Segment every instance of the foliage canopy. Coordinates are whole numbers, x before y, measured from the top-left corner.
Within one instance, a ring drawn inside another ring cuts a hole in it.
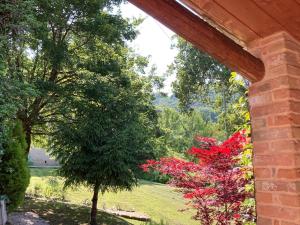
[[[176,74],[177,80],[173,83],[173,87],[175,95],[179,100],[179,105],[182,112],[189,112],[194,110],[199,102],[201,103],[205,103],[212,106],[218,116],[218,123],[221,129],[225,130],[227,138],[231,134],[239,130],[243,123],[243,118],[239,115],[240,111],[248,111],[248,105],[246,99],[246,93],[249,83],[235,73],[233,73],[227,68],[205,53],[196,48],[186,41],[178,37],[177,37],[175,46],[179,52],[175,59],[170,71],[171,72]]]
[[[124,47],[126,41],[132,40],[136,35],[133,24],[123,18],[119,13],[115,13],[113,8],[121,3],[121,0],[100,0],[90,1],[68,0],[20,0],[0,2],[0,8],[5,8],[8,19],[24,8],[20,13],[20,25],[16,25],[13,18],[10,26],[5,26],[4,33],[5,38],[3,52],[6,56],[4,62],[6,69],[3,74],[11,79],[17,80],[23,84],[29,84],[36,94],[22,97],[22,108],[18,109],[17,118],[21,120],[26,133],[27,151],[28,153],[33,135],[47,135],[51,133],[51,124],[56,122],[56,115],[61,112],[57,109],[65,107],[61,103],[63,98],[70,92],[67,88],[76,88],[76,85],[80,85],[81,75],[103,70],[104,72],[109,67],[118,66],[113,64],[106,65],[104,61],[98,61],[96,52],[103,51],[107,54],[107,58],[115,53],[111,51],[105,51],[108,45],[117,48]],[[103,48],[98,48],[99,44]]]

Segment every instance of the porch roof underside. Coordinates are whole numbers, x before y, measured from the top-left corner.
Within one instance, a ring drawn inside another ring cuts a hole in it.
[[[264,75],[264,65],[261,60],[252,55],[247,49],[255,40],[260,39],[281,31],[287,32],[297,40],[300,41],[300,0],[199,0],[128,0],[147,13],[155,18],[200,49],[208,53],[232,69],[241,73],[250,80],[254,82],[262,79]]]

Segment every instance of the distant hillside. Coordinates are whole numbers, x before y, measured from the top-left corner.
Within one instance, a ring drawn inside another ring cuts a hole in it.
[[[179,101],[178,100],[174,95],[169,96],[165,96],[159,93],[156,93],[155,96],[154,105],[160,107],[164,107],[177,108],[178,106]]]
[[[159,93],[156,93],[155,96],[154,105],[158,107],[159,108],[167,107],[175,109],[178,109],[179,100],[174,96],[176,95],[166,96]],[[194,104],[193,103],[193,108],[198,111],[202,113],[205,118],[211,121],[216,122],[217,118],[217,115],[214,110],[212,106],[206,104],[200,103],[202,102],[198,102]]]

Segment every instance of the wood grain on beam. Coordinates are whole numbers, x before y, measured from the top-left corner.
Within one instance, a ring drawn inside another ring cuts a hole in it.
[[[293,36],[297,39],[300,40],[300,21],[299,17],[300,13],[300,0],[298,4],[296,1],[292,0],[279,0],[273,1],[251,0],[258,6],[267,14],[273,18],[276,21],[281,24],[281,26]],[[266,26],[269,24],[263,24]],[[267,34],[270,35],[270,33]]]
[[[253,82],[261,80],[264,75],[264,66],[263,62],[246,51],[239,45],[213,27],[191,12],[183,6],[174,0],[128,0],[133,4],[147,13],[168,27],[176,33],[200,49],[206,52],[233,70],[239,72],[248,79]]]
[[[183,3],[200,15],[204,15],[204,17],[208,18],[216,23],[220,27],[225,30],[241,42],[243,42],[243,46],[252,41],[260,38],[259,34],[258,34],[253,30],[239,20],[239,18],[234,16],[217,3],[215,1],[199,0],[181,0]]]
[[[237,18],[262,37],[268,36],[279,31],[284,29],[278,22],[271,17],[262,9],[256,5],[253,1],[249,0],[215,0],[215,2],[221,6],[226,10],[236,16]],[[274,1],[268,1],[268,5],[265,7],[266,11],[269,11],[269,5],[272,5],[272,2],[277,2],[273,0]],[[288,0],[283,0],[286,1]]]

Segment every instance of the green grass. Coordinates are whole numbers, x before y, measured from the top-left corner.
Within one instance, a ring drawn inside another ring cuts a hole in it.
[[[139,187],[136,187],[132,192],[124,191],[117,193],[108,193],[99,196],[98,208],[100,209],[104,207],[109,208],[113,207],[128,210],[135,210],[135,211],[148,214],[151,218],[154,224],[160,224],[163,220],[165,224],[176,225],[195,225],[199,223],[191,219],[192,212],[179,212],[178,210],[186,208],[185,202],[181,196],[181,194],[176,192],[171,188],[169,186],[142,180]],[[51,224],[84,224],[88,221],[89,211],[89,207],[83,206],[84,202],[90,202],[92,194],[88,188],[81,186],[76,188],[66,190],[66,200],[71,204],[64,204],[56,202],[44,202],[31,199],[27,199],[25,206],[26,210],[33,208],[50,221]],[[36,185],[45,183],[51,176],[55,176],[55,169],[31,169],[31,182],[28,190],[33,189]],[[102,221],[100,224],[115,225],[130,224],[139,225],[144,223],[138,221],[125,219],[126,220],[110,216],[110,220],[106,219],[103,221],[108,221],[107,223]],[[48,210],[53,211],[57,210],[58,213],[66,215],[67,216],[53,217],[48,216],[56,213],[55,211],[49,214]],[[108,218],[109,215],[100,212],[99,217],[104,218]],[[68,223],[66,220],[69,218],[74,218],[77,216],[79,217],[72,222]],[[51,221],[53,218],[62,220],[61,222],[57,221]]]
[[[40,177],[55,176],[56,169],[48,168],[32,168],[30,169],[31,177],[35,178],[33,177]]]

